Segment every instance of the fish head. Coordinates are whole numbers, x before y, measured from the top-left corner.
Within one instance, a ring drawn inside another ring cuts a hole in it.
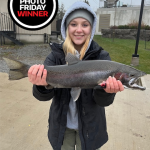
[[[121,72],[117,72],[114,76],[116,79],[121,81],[125,88],[136,89],[143,90],[147,89],[146,88],[140,85],[140,78],[145,75],[147,74],[143,72],[134,68],[129,71]]]

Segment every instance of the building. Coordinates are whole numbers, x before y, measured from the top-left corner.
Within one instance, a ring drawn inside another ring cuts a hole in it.
[[[40,30],[32,31],[26,30],[21,28],[15,24],[13,22],[10,17],[8,13],[7,5],[7,1],[9,0],[0,0],[0,34],[0,44],[3,40],[3,36],[4,38],[5,36],[5,42],[8,43],[13,41],[15,43],[21,44],[19,41],[23,43],[44,43],[45,40],[47,40],[48,35],[51,35],[51,24],[44,28]],[[53,24],[53,28],[55,28]],[[4,36],[4,34],[8,34],[6,35]],[[55,20],[54,22],[56,22]]]
[[[97,9],[97,13],[96,11],[98,22],[97,20],[96,35],[101,34],[101,29],[107,29],[111,27],[109,26],[112,26],[117,25],[115,26],[122,25],[127,25],[129,23],[137,22],[139,21],[140,7],[141,6],[136,6],[134,7],[121,7],[105,8],[101,8]],[[145,24],[150,26],[150,6],[145,6],[143,12],[142,22]]]

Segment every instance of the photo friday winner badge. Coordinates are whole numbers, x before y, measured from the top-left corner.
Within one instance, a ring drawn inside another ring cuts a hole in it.
[[[58,10],[58,1],[56,0],[8,0],[8,10],[11,17],[16,24],[22,28],[29,30],[36,30],[41,29],[45,27],[52,22],[56,15]]]

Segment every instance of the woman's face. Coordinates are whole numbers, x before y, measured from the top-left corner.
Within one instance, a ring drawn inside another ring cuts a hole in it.
[[[87,38],[91,32],[91,26],[90,24],[86,19],[82,18],[76,18],[72,20],[69,24],[68,29],[69,35],[74,44],[74,46],[80,47],[81,48],[85,42]]]

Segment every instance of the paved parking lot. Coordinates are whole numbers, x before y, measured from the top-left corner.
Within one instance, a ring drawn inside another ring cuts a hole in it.
[[[7,73],[0,73],[0,77],[1,81],[0,86],[0,150],[52,150],[52,149],[47,137],[47,132],[49,109],[52,101],[42,102],[35,99],[32,95],[32,84],[28,82],[28,77],[17,81],[9,81]],[[110,107],[106,107],[107,127],[109,136],[109,140],[100,150],[150,150],[150,74],[141,79],[143,83],[148,89],[144,91],[126,90],[117,94],[114,102]]]

